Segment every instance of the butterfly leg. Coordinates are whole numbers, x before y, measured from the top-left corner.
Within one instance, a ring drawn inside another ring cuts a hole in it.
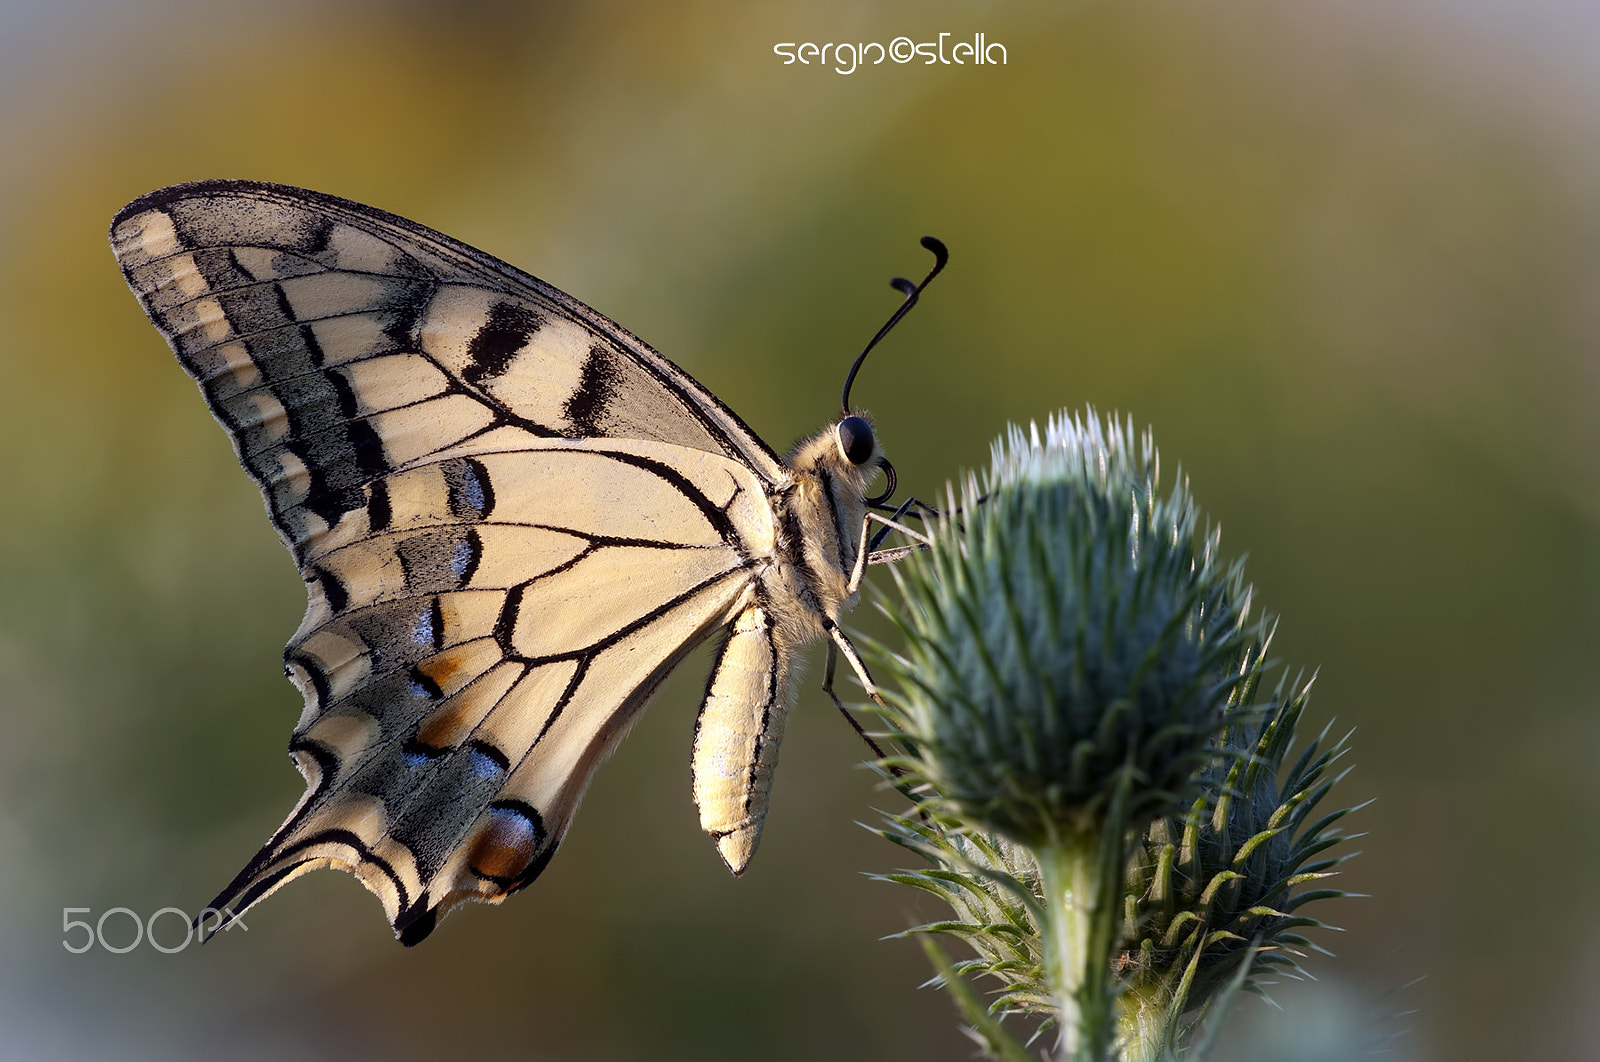
[[[827,651],[822,688],[827,695],[857,734],[871,750],[875,758],[883,760],[885,753],[868,734],[837,695],[833,687],[838,655],[834,642],[830,641]],[[874,691],[872,695],[877,699]]]
[[[900,521],[909,516],[921,521],[930,518],[936,518],[942,515],[939,510],[914,496],[909,497],[896,508],[889,511],[887,507],[875,507],[889,512],[891,521]],[[876,549],[887,535],[896,528],[889,526],[881,527],[872,540],[872,548]]]
[[[874,512],[868,512],[863,520],[858,549],[848,585],[848,594],[853,595],[859,590],[867,563],[886,563],[897,560],[918,548],[931,547],[933,541],[929,537],[899,522],[905,511],[915,499],[908,499],[892,516],[886,517]],[[872,553],[869,548],[869,536],[874,520],[883,526],[877,537],[872,540],[872,546],[890,531],[898,531],[919,544],[914,547],[905,547]]]
[[[830,638],[824,671],[823,690],[878,759],[884,759],[884,752],[865,731],[835,693],[833,686],[838,656],[842,653],[870,698],[880,707],[887,707],[878,693],[875,684],[849,639],[833,620],[825,618],[824,626]],[[911,498],[901,505],[889,518],[869,511],[863,521],[855,560],[848,585],[848,594],[853,595],[859,590],[869,558],[869,538],[874,520],[884,526],[880,536],[896,529],[918,542],[919,546],[906,548],[903,552],[890,550],[902,556],[914,549],[931,545],[931,539],[897,521],[914,504],[922,504]]]
[[[836,694],[833,685],[838,656],[842,653],[850,664],[871,699],[881,707],[887,707],[879,694],[873,681],[848,638],[832,621],[825,621],[830,637],[824,671],[823,690],[880,763],[893,776],[895,787],[914,801],[921,799],[913,791],[906,779],[906,773],[903,768],[888,760],[887,754],[863,728]]]
[[[884,564],[896,562],[920,549],[928,548],[926,536],[913,534],[902,522],[908,516],[923,520],[941,515],[940,511],[912,495],[892,512],[888,520],[877,517],[880,527],[872,537],[867,548],[867,564]],[[884,549],[878,548],[886,537],[894,530],[902,530],[918,540],[918,544]],[[869,512],[869,518],[877,515]]]

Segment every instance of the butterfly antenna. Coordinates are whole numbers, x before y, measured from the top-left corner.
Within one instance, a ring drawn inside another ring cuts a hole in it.
[[[889,319],[878,331],[854,362],[847,376],[842,394],[842,409],[845,416],[850,414],[849,398],[854,379],[867,356],[875,346],[910,310],[916,303],[922,292],[947,264],[949,256],[947,248],[940,240],[931,236],[923,236],[920,241],[921,245],[935,255],[935,264],[919,284],[914,284],[905,278],[897,276],[891,280],[891,286],[905,295],[905,299]]]

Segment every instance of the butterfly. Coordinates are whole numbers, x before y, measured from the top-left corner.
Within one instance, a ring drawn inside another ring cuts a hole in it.
[[[312,191],[261,182],[215,180],[176,185],[138,198],[115,215],[110,242],[129,285],[232,439],[307,587],[307,613],[284,653],[285,672],[305,699],[289,750],[308,787],[288,818],[213,903],[217,931],[295,876],[327,865],[350,871],[380,899],[397,937],[409,946],[429,935],[440,916],[470,899],[496,903],[534,881],[557,849],[595,769],[617,745],[660,682],[697,644],[722,636],[692,739],[693,792],[703,828],[734,875],[744,872],[761,836],[799,649],[820,639],[830,646],[824,686],[831,695],[836,651],[876,694],[838,619],[855,600],[866,562],[895,559],[910,546],[870,553],[872,524],[912,533],[885,504],[896,484],[869,420],[849,407],[849,387],[864,358],[948,260],[938,240],[923,239],[937,261],[920,285],[896,278],[905,300],[849,370],[840,417],[781,458],[716,397],[636,336],[552,286],[452,238],[378,209]],[[874,498],[866,490],[881,472],[889,487]]]

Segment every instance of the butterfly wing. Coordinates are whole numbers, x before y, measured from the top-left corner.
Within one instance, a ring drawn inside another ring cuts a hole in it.
[[[268,510],[298,562],[347,513],[363,508],[363,485],[376,475],[459,444],[471,449],[513,449],[545,438],[617,438],[663,441],[730,457],[770,484],[785,480],[780,460],[732,412],[661,355],[608,319],[541,281],[460,242],[394,215],[320,193],[256,182],[212,181],[172,186],[129,203],[112,222],[112,245],[130,285],[234,439],[241,461],[267,494]],[[303,505],[281,495],[299,486],[306,479]]]
[[[612,322],[538,280],[445,236],[383,212],[320,194],[256,182],[207,182],[164,189],[129,204],[112,223],[112,244],[130,285],[230,435],[308,585],[308,613],[285,653],[286,669],[306,699],[290,750],[309,787],[293,814],[212,906],[239,913],[297,874],[328,864],[351,870],[379,896],[401,940],[418,941],[447,909],[469,898],[496,901],[532,881],[554,852],[591,775],[661,679],[696,644],[750,609],[756,573],[776,547],[769,493],[786,475],[776,457],[729,411],[664,358]]]

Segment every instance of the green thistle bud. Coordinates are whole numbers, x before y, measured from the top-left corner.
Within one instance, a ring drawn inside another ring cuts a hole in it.
[[[899,688],[896,720],[916,753],[901,765],[920,776],[963,815],[1023,844],[1036,845],[1073,835],[1100,833],[1116,788],[1126,786],[1126,824],[1137,827],[1179,802],[1213,752],[1212,740],[1255,652],[1259,629],[1248,621],[1250,594],[1238,566],[1223,568],[1216,558],[1217,534],[1199,534],[1197,511],[1182,481],[1163,497],[1159,490],[1157,453],[1148,434],[1136,446],[1131,423],[1100,423],[1091,412],[1086,418],[1053,417],[1042,438],[1013,428],[995,447],[990,471],[981,484],[968,477],[959,513],[942,517],[931,528],[932,548],[895,571],[903,603],[886,609],[905,633],[906,649],[884,661],[885,684]]]

